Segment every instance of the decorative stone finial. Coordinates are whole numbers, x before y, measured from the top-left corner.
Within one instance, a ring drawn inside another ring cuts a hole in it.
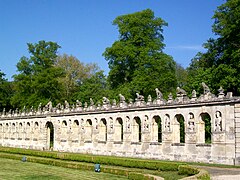
[[[222,86],[218,89],[219,95],[218,93],[218,98],[223,98],[225,96],[224,92],[224,88],[223,90]]]

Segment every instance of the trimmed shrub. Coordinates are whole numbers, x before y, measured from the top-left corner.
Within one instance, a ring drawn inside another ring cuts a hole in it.
[[[188,175],[189,176],[194,175],[199,173],[199,169],[195,168],[191,166],[185,165],[180,165],[178,168],[178,174],[181,175]]]
[[[115,166],[120,166],[130,168],[137,168],[153,170],[168,171],[177,171],[179,166],[179,165],[183,165],[187,163],[183,163],[171,162],[163,161],[151,160],[137,159],[125,158],[121,157],[103,156],[89,155],[85,154],[69,153],[54,152],[45,151],[41,151],[25,149],[18,148],[0,147],[0,152],[5,152],[14,154],[18,154],[34,156],[41,157],[57,159],[73,161],[91,163],[97,164],[96,163]]]

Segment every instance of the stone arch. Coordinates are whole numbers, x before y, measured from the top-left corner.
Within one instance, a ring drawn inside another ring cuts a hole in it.
[[[105,118],[103,118],[100,120],[99,127],[99,139],[97,140],[102,141],[107,141],[107,122]]]
[[[176,143],[185,143],[185,128],[186,130],[184,116],[181,114],[176,114],[174,118],[173,129],[173,138],[174,136],[173,141]]]
[[[38,124],[37,120],[34,124],[34,125],[33,129],[34,127],[33,136],[33,141],[37,141],[40,134],[39,122]]]
[[[151,130],[152,138],[152,142],[162,142],[162,124],[161,119],[159,115],[155,115],[154,117],[153,115],[152,122],[152,132]]]
[[[48,121],[45,126],[46,134],[46,141],[47,139],[46,144],[46,149],[53,149],[54,147],[54,138],[55,140],[54,135],[54,126],[52,122]]]
[[[72,137],[72,142],[76,143],[77,142],[79,141],[79,122],[77,119],[73,121],[72,132],[72,136],[71,139]]]
[[[68,121],[64,120],[62,122],[62,127],[67,127],[67,122]]]
[[[1,122],[0,124],[0,140],[4,139],[3,138],[3,126]],[[0,143],[0,145],[1,145],[1,144]]]
[[[122,142],[123,140],[123,121],[121,117],[117,117],[119,118],[116,118],[115,125],[114,137],[114,141]]]
[[[23,138],[23,125],[21,121],[18,126],[18,140],[22,140]]]
[[[91,119],[87,119],[85,127],[85,131],[84,136],[85,134],[84,141],[87,142],[92,142],[92,120]]]
[[[61,124],[61,130],[60,128],[61,132],[61,136],[60,134],[61,140],[62,144],[63,143],[67,142],[68,136],[68,124],[66,120],[63,120]]]
[[[208,113],[204,112],[199,115],[199,118],[197,130],[198,143],[203,143],[210,144],[212,139],[212,132],[211,117]]]
[[[73,127],[79,127],[79,121],[78,120],[74,120],[73,125]]]
[[[11,135],[11,139],[14,140],[15,140],[16,136],[16,124],[14,123],[12,123],[11,128],[11,133],[12,131]]]
[[[25,140],[30,140],[31,136],[30,132],[31,134],[31,127],[30,122],[27,122],[26,125],[26,135]]]
[[[137,116],[135,116],[133,120],[132,135],[132,141],[135,142],[141,142],[142,140],[142,134],[141,123],[141,119]]]

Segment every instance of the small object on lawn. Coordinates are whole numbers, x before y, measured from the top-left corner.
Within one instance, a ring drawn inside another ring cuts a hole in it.
[[[95,164],[95,168],[94,166],[95,172],[100,172],[100,164]]]
[[[26,162],[27,161],[27,157],[25,156],[22,157],[22,162]]]

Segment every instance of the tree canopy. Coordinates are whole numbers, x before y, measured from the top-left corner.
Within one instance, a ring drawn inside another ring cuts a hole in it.
[[[214,90],[218,89],[221,85],[226,91],[232,91],[236,95],[240,95],[240,35],[240,0],[227,0],[226,2],[217,8],[213,17],[215,21],[212,27],[213,32],[217,35],[216,39],[211,38],[203,45],[207,49],[207,53],[199,53],[192,61],[188,69],[189,73],[189,77],[188,86],[190,87],[197,86],[200,82],[198,81],[204,81],[208,83],[210,87]]]
[[[172,58],[164,53],[163,52],[164,45],[162,31],[163,33],[163,26],[168,25],[165,21],[158,17],[154,17],[154,11],[147,9],[142,11],[131,14],[119,16],[113,22],[113,24],[118,26],[119,34],[119,39],[114,42],[112,46],[107,48],[103,54],[108,62],[109,68],[108,82],[111,89],[116,90],[116,89],[125,94],[126,96],[133,97],[136,92],[140,92],[144,95],[153,94],[153,92],[156,87],[160,88],[164,92],[169,92],[176,88],[175,63]]]
[[[61,88],[61,84],[58,82],[57,77],[62,77],[63,73],[62,69],[54,66],[54,61],[57,56],[57,51],[60,47],[57,43],[51,42],[40,41],[35,44],[28,43],[28,49],[30,54],[31,54],[30,58],[24,57],[21,58],[17,65],[17,69],[20,74],[14,75],[14,94],[11,100],[14,107],[18,107],[22,108],[24,106],[30,107],[33,106],[37,107],[40,102],[45,103],[50,100],[55,102],[63,99],[60,95]]]
[[[194,88],[200,94],[202,90],[201,82],[205,82],[215,94],[221,85],[227,91],[231,91],[236,95],[240,95],[240,0],[227,0],[222,5],[218,7],[213,16],[214,22],[212,29],[217,38],[211,38],[202,45],[206,48],[206,52],[199,52],[192,60],[190,65],[186,70],[179,64],[175,63],[172,57],[164,53],[163,28],[167,23],[159,17],[155,17],[154,12],[149,9],[130,14],[118,16],[113,22],[113,25],[117,26],[119,34],[119,38],[113,43],[111,47],[107,47],[103,55],[108,63],[110,71],[107,76],[96,64],[84,64],[74,56],[65,54],[58,56],[58,50],[60,46],[54,42],[39,41],[38,43],[28,43],[29,57],[22,56],[17,64],[18,74],[13,76],[14,81],[10,82],[4,78],[5,74],[0,71],[0,112],[4,107],[8,111],[10,108],[37,107],[40,103],[45,104],[49,101],[53,101],[53,105],[66,100],[72,103],[77,100],[84,102],[88,102],[91,97],[94,102],[101,101],[103,96],[118,100],[120,93],[128,99],[134,99],[137,92],[146,97],[150,95],[154,98],[156,95],[155,88],[159,88],[165,97],[165,99],[170,92],[174,93],[178,85],[180,87],[191,93]]]

